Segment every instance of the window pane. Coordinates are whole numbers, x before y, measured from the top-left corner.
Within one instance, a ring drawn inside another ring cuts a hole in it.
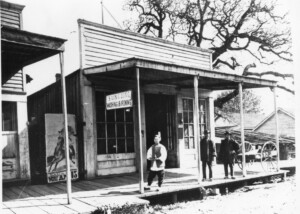
[[[133,137],[133,131],[134,133],[133,128],[133,124],[128,124],[127,122],[126,127],[126,137]]]
[[[188,123],[188,112],[183,112],[183,119],[184,123]]]
[[[189,118],[188,122],[191,123],[193,123],[193,112],[189,112]]]
[[[115,110],[109,110],[105,111],[107,112],[107,122],[115,122],[115,115],[114,117],[115,113]]]
[[[129,108],[125,110],[125,114],[126,122],[133,122],[133,112],[132,108]]]
[[[189,148],[191,149],[195,148],[194,142],[194,138],[189,138]]]
[[[117,109],[116,112],[116,121],[119,122],[124,122],[124,110],[122,109]]]
[[[102,92],[96,91],[95,96],[96,102],[96,106],[105,106],[105,97],[104,92]]]
[[[116,136],[115,133],[115,124],[114,123],[110,123],[108,124],[107,125],[107,137],[110,138],[114,138]]]
[[[199,107],[200,111],[205,111],[205,100],[199,100]]]
[[[189,125],[189,136],[194,136],[193,130],[194,132],[193,127],[194,129],[193,125]]]
[[[97,107],[96,110],[96,118],[97,122],[105,122],[105,108],[103,107]]]
[[[186,124],[184,124],[184,134],[185,138],[187,136],[189,136],[188,129],[188,125]]]
[[[134,147],[134,143],[133,138],[127,138],[127,153],[131,153],[135,151]]]
[[[117,124],[117,137],[125,137],[125,134],[124,125],[122,122],[121,124]]]
[[[188,100],[187,99],[183,99],[183,110],[188,110]]]
[[[105,123],[97,123],[97,138],[105,138]]]
[[[116,140],[114,139],[109,139],[108,142],[108,154],[111,154],[116,153],[116,148],[117,150],[116,144]]]
[[[117,151],[118,149],[117,153],[125,153],[125,139],[117,139]]]
[[[14,102],[2,102],[2,131],[16,131],[17,129],[17,122],[16,107],[16,103]]]
[[[185,144],[185,149],[189,149],[189,138],[184,138]]]
[[[189,111],[193,111],[193,99],[188,99],[188,109]]]
[[[97,139],[97,154],[106,154],[106,140],[104,139]]]

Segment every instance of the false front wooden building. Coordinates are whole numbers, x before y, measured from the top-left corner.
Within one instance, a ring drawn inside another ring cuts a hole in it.
[[[79,178],[86,179],[101,176],[140,171],[147,169],[146,151],[153,143],[154,133],[161,132],[162,141],[168,152],[166,167],[173,168],[197,167],[199,163],[199,141],[205,129],[210,130],[214,139],[214,107],[212,94],[214,90],[235,89],[242,83],[243,88],[272,87],[276,86],[276,82],[260,79],[243,77],[219,72],[212,70],[212,62],[211,51],[130,32],[78,19],[80,42],[80,68],[66,77],[67,106],[69,114],[75,115],[78,143],[78,156]],[[37,118],[36,128],[32,129],[32,140],[39,143],[33,149],[43,153],[45,141],[43,131],[45,114],[54,113],[61,113],[60,94],[60,84],[57,82],[28,97],[29,118],[33,117]],[[40,175],[45,174],[45,167],[38,168],[38,164],[46,165],[45,158],[36,159],[32,167],[40,171]]]
[[[1,84],[2,88],[2,138],[1,142],[2,146],[2,178],[4,183],[15,181],[30,181],[31,177],[29,145],[28,136],[27,100],[26,89],[26,84],[31,78],[25,74],[23,68],[34,63],[55,55],[64,51],[64,44],[65,40],[58,38],[47,36],[26,31],[23,30],[22,23],[22,11],[24,6],[3,1],[0,2],[1,8],[1,74],[2,80]]]

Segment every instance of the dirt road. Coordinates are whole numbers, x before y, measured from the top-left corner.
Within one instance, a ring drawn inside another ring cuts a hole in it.
[[[258,184],[241,188],[229,193],[228,195],[216,196],[209,196],[202,200],[183,202],[170,205],[162,206],[157,205],[150,208],[150,213],[155,213],[180,214],[184,213],[189,214],[195,213],[200,214],[228,214],[239,214],[243,213],[250,214],[289,214],[293,214],[300,213],[300,211],[296,209],[296,186],[295,175],[290,177],[284,182],[262,184]]]

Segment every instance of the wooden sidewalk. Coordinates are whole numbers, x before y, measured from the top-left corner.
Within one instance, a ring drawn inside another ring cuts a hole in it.
[[[246,177],[243,177],[241,171],[236,164],[235,169],[235,180],[229,179],[223,179],[224,175],[223,165],[217,165],[213,167],[214,174],[214,178],[212,182],[206,181],[198,185],[197,178],[197,169],[167,169],[164,184],[160,191],[151,190],[147,191],[143,194],[139,194],[139,176],[137,172],[129,175],[122,175],[111,177],[99,178],[91,180],[78,181],[72,182],[72,205],[67,204],[66,183],[60,183],[41,185],[15,186],[3,188],[3,209],[1,213],[23,213],[58,213],[89,213],[94,210],[103,205],[122,205],[126,203],[145,204],[149,202],[144,198],[158,196],[164,194],[176,194],[181,191],[196,189],[201,186],[205,188],[225,186],[240,182],[246,182],[254,179],[258,180],[272,176],[285,176],[286,171],[282,171],[270,173],[265,173],[261,171],[260,167],[257,162],[254,166],[249,167]],[[155,188],[158,182],[154,181],[152,186]],[[147,178],[147,173],[144,177]]]

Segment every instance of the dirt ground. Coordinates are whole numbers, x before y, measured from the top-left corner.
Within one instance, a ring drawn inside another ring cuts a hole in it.
[[[214,214],[218,213],[227,214],[238,214],[242,213],[253,214],[292,214],[300,213],[300,211],[296,209],[296,184],[295,175],[287,178],[285,182],[275,180],[271,183],[264,184],[258,183],[250,186],[246,186],[229,193],[226,195],[208,196],[201,200],[181,202],[170,205],[163,206],[157,205],[150,207],[150,213],[160,214],[158,213],[176,214],[180,214],[184,213],[189,214],[195,213],[200,214]]]

